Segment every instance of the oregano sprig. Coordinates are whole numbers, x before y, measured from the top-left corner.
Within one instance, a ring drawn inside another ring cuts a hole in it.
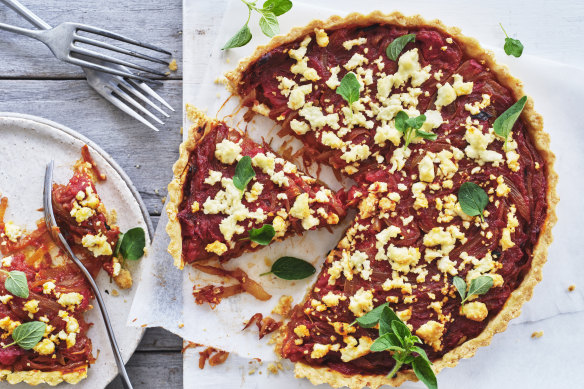
[[[252,166],[252,160],[250,156],[243,156],[238,162],[236,166],[235,173],[233,180],[234,186],[240,190],[240,191],[244,192],[247,185],[256,175],[256,174]]]
[[[292,7],[292,2],[289,0],[268,0],[264,2],[262,8],[257,7],[257,1],[251,1],[241,0],[248,7],[248,17],[243,27],[223,46],[222,50],[245,46],[253,37],[248,25],[253,11],[259,12],[260,16],[259,25],[265,36],[272,37],[280,33],[277,17],[289,11]]]
[[[249,232],[249,239],[252,241],[261,245],[268,245],[272,240],[275,235],[275,230],[273,226],[269,224],[266,224],[258,229],[252,228]]]
[[[25,298],[29,298],[29,290],[28,285],[27,278],[24,272],[15,270],[13,271],[7,271],[0,268],[0,272],[4,273],[7,276],[5,280],[4,285],[7,291],[16,297]]]
[[[129,230],[125,233],[121,233],[118,237],[118,242],[115,249],[114,255],[117,256],[121,254],[122,258],[130,260],[138,260],[143,256],[146,243],[145,232],[141,227],[136,227]]]
[[[508,139],[513,127],[515,123],[519,117],[527,101],[527,96],[524,96],[520,99],[504,112],[494,121],[493,125],[493,129],[496,134],[504,139],[504,143],[503,147],[505,151],[506,150]]]
[[[29,350],[36,346],[42,338],[46,330],[46,325],[44,322],[36,321],[31,321],[20,325],[13,330],[12,335],[13,342],[2,347],[5,348],[9,347],[15,344],[25,350]]]
[[[424,350],[415,344],[422,344],[421,339],[417,336],[413,335],[407,326],[395,313],[389,306],[388,303],[384,303],[362,316],[356,319],[356,323],[365,328],[371,328],[379,324],[379,336],[373,343],[370,348],[372,352],[378,352],[389,351],[396,362],[395,366],[388,375],[387,378],[392,378],[399,370],[404,365],[410,365],[419,379],[430,389],[437,389],[437,379],[431,367],[432,364]]]
[[[298,280],[306,278],[314,274],[316,270],[314,266],[306,261],[295,257],[285,256],[278,259],[272,266],[270,271],[259,275],[262,276],[269,274],[273,274],[282,279],[289,280]]]
[[[389,59],[396,62],[400,54],[408,43],[415,42],[416,34],[406,34],[395,39],[387,46],[386,50],[386,54]]]
[[[460,186],[458,193],[458,200],[463,212],[470,216],[479,216],[482,222],[484,222],[484,218],[483,213],[489,201],[488,195],[486,193],[480,186],[472,182],[465,182]]]
[[[336,93],[342,96],[343,98],[348,104],[350,108],[354,102],[358,101],[360,97],[360,90],[361,86],[354,72],[348,72],[342,79],[340,85],[336,88]]]
[[[522,54],[524,47],[522,43],[519,40],[515,39],[509,37],[506,32],[501,23],[499,23],[500,26],[504,33],[506,37],[505,39],[504,50],[506,54],[512,56],[516,57],[520,57]]]
[[[461,305],[464,306],[464,304],[470,297],[474,295],[478,296],[487,293],[491,289],[493,285],[493,281],[492,277],[488,276],[480,276],[472,280],[469,286],[467,292],[467,283],[461,278],[456,275],[453,279],[453,283],[457,290],[461,298]]]
[[[429,140],[436,140],[437,136],[436,134],[424,131],[420,129],[426,121],[426,116],[422,114],[416,117],[410,118],[405,111],[400,111],[396,116],[394,121],[396,129],[403,134],[404,142],[404,149],[407,149],[412,140],[418,137]]]

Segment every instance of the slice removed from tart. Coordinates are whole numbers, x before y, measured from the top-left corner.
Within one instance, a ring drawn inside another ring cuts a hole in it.
[[[299,170],[296,165],[278,156],[266,145],[256,143],[239,130],[231,128],[224,123],[207,117],[195,108],[186,106],[193,124],[188,138],[181,146],[179,159],[173,168],[174,177],[169,186],[169,201],[167,207],[169,218],[167,231],[171,239],[168,250],[173,255],[176,267],[183,268],[185,264],[212,258],[218,258],[223,261],[260,248],[264,244],[306,231],[338,224],[347,212],[343,203],[344,191],[336,193],[320,182]],[[262,243],[251,236],[263,228],[269,230],[273,228],[273,237]],[[246,168],[253,177],[242,186],[245,174],[239,173]]]
[[[107,211],[96,189],[95,182],[105,179],[91,158],[87,146],[82,148],[82,158],[74,165],[74,174],[66,185],[54,184],[53,191],[53,205],[57,223],[72,249],[92,274],[95,278],[102,267],[111,276],[120,288],[127,289],[132,286],[132,277],[130,272],[122,267],[122,264],[115,254],[115,250],[119,240],[120,230],[116,223],[116,211]]]

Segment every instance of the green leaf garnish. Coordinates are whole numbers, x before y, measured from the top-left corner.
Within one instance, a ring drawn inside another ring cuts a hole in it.
[[[505,39],[504,50],[506,54],[512,56],[516,57],[520,57],[522,54],[524,47],[523,45],[519,40],[515,39],[509,37],[506,32],[501,23],[499,23],[506,37]]]
[[[464,304],[470,297],[475,295],[477,296],[482,295],[486,293],[491,289],[493,285],[493,281],[492,277],[488,276],[480,276],[472,280],[468,289],[468,293],[466,290],[466,282],[461,278],[456,275],[453,279],[453,283],[457,290],[461,298],[461,305],[464,306]]]
[[[276,16],[280,16],[285,13],[291,9],[293,5],[290,0],[266,0],[263,5],[263,10],[272,12]]]
[[[350,108],[353,103],[359,100],[360,96],[360,90],[361,86],[354,72],[348,72],[342,79],[340,85],[336,88],[336,93],[342,96],[346,100]]]
[[[415,34],[406,34],[395,39],[387,46],[386,50],[386,54],[389,59],[396,62],[400,54],[408,43],[415,41]]]
[[[240,47],[244,46],[251,41],[252,35],[247,23],[222,47],[222,51],[227,49]]]
[[[119,254],[125,259],[132,260],[136,260],[141,258],[144,254],[144,250],[146,243],[144,230],[140,227],[136,227],[129,230],[120,238],[121,242],[119,245]]]
[[[489,201],[488,195],[486,193],[480,186],[472,182],[464,182],[461,186],[458,192],[458,200],[461,206],[463,212],[470,216],[480,216],[480,220],[484,222],[483,212]]]
[[[415,374],[429,389],[438,389],[437,379],[431,367],[431,363],[426,359],[421,356],[417,356],[419,357],[415,357],[411,364]]]
[[[260,19],[259,24],[262,31],[266,36],[271,37],[276,36],[279,32],[279,24],[275,14],[270,11],[264,11]]]
[[[286,256],[278,259],[272,266],[270,271],[259,275],[261,276],[269,274],[273,274],[280,278],[287,280],[298,280],[306,278],[314,274],[316,270],[314,266],[308,262],[295,257]]]
[[[256,11],[261,15],[259,23],[261,30],[266,36],[271,37],[279,33],[279,24],[277,20],[277,17],[289,11],[292,7],[292,2],[289,0],[269,0],[265,1],[262,8],[258,8],[256,5],[256,1],[251,1],[241,0],[248,7],[248,17],[243,27],[223,46],[222,50],[244,46],[252,39],[252,35],[248,25],[251,17],[252,11]]]
[[[365,328],[372,328],[379,323],[379,336],[370,347],[370,351],[378,352],[390,351],[396,363],[392,371],[388,374],[387,378],[392,378],[399,370],[404,365],[411,365],[416,375],[428,388],[437,389],[437,380],[431,368],[431,363],[425,351],[415,344],[422,344],[420,338],[412,334],[410,330],[388,305],[388,303],[384,303],[359,318],[355,321]]]
[[[252,228],[249,232],[249,239],[252,241],[257,243],[261,245],[268,245],[272,240],[275,235],[275,230],[273,226],[269,224],[266,224],[258,229]]]
[[[46,330],[46,324],[42,322],[38,321],[32,321],[20,325],[13,330],[12,335],[13,343],[3,346],[4,349],[15,344],[24,349],[25,350],[29,350],[36,346],[42,338]]]
[[[243,156],[238,162],[235,170],[235,174],[233,180],[234,186],[243,192],[248,184],[256,175],[256,174],[252,166],[252,161],[251,157],[247,156]]]
[[[527,101],[527,97],[525,95],[520,99],[508,109],[504,112],[494,121],[493,125],[493,129],[496,134],[504,139],[504,144],[503,148],[505,149],[508,141],[509,134],[510,134],[515,123],[519,117]]]
[[[399,111],[394,120],[395,126],[398,131],[403,134],[404,140],[404,149],[406,149],[414,138],[419,137],[429,140],[435,140],[438,136],[435,134],[420,130],[426,120],[426,116],[422,114],[416,117],[410,118],[405,111]]]
[[[7,275],[4,285],[7,291],[16,297],[25,298],[29,298],[29,291],[28,284],[26,276],[24,272],[15,270],[13,271],[0,270],[3,273]]]

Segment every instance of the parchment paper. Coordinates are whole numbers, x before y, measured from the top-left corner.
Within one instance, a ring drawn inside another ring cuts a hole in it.
[[[499,62],[509,64],[514,75],[524,81],[527,93],[534,97],[536,110],[545,117],[545,127],[552,137],[552,149],[558,157],[556,168],[560,175],[559,193],[562,199],[558,209],[560,222],[554,229],[555,242],[551,247],[542,282],[536,287],[533,299],[524,306],[522,316],[512,321],[512,325],[533,322],[495,337],[496,346],[479,350],[482,357],[462,362],[459,368],[440,374],[440,381],[452,374],[460,380],[471,376],[486,366],[483,358],[497,358],[512,352],[527,353],[531,350],[530,328],[538,328],[537,324],[552,328],[564,327],[570,329],[584,314],[554,316],[584,310],[583,285],[572,292],[567,291],[569,284],[579,285],[584,276],[584,264],[580,257],[578,245],[582,238],[584,203],[578,199],[584,188],[577,166],[584,166],[584,137],[580,128],[584,114],[582,108],[584,85],[584,70],[525,54],[519,59],[508,57],[500,49],[494,49]],[[300,386],[300,382],[292,379],[292,373],[279,374],[278,378],[247,374],[251,370],[249,357],[258,357],[266,361],[274,360],[271,346],[257,342],[256,331],[241,332],[241,319],[249,319],[248,313],[265,312],[276,303],[278,294],[268,303],[262,303],[243,297],[213,311],[194,306],[191,291],[195,274],[190,271],[183,276],[182,296],[174,295],[170,300],[160,296],[168,292],[157,286],[158,280],[153,276],[151,284],[143,283],[140,289],[153,288],[146,297],[133,307],[132,314],[138,318],[135,324],[160,325],[190,341],[206,344],[221,348],[243,357],[231,356],[227,364],[202,371],[198,371],[196,349],[185,352],[185,387],[189,387],[188,383],[202,387],[219,384],[223,387],[271,387],[275,383],[283,388]],[[214,49],[210,54],[207,74],[203,85],[195,85],[189,82],[189,63],[185,62],[185,80],[184,101],[206,109],[211,117],[217,112],[228,96],[223,86],[210,82],[236,66],[239,59],[251,54],[255,47],[266,42],[254,20],[249,24],[255,39],[248,46],[223,52],[219,49],[235,31],[234,26],[239,26],[243,8],[239,1],[232,1],[226,12]],[[408,14],[420,13],[430,19],[439,18],[463,28],[463,32],[473,24],[462,12],[450,12],[458,2],[451,2],[441,10],[433,1],[392,3],[376,1],[358,3],[326,0],[317,3],[332,9],[318,8],[295,0],[293,11],[279,18],[283,34],[293,26],[305,24],[316,17],[322,18],[355,10],[367,12],[380,8],[388,12],[397,9]],[[166,252],[168,240],[163,229],[167,221],[164,216],[160,222],[153,249],[156,253],[157,273],[166,269],[165,276],[172,274],[178,290],[182,278],[170,265],[172,261]],[[264,258],[276,259],[279,252],[286,252],[299,244],[289,241],[256,254],[257,264],[250,272],[252,276],[265,267]],[[538,342],[544,355],[546,342],[555,347],[560,343],[568,354],[582,343],[582,336],[568,343],[557,330]],[[250,135],[255,139],[275,133],[272,121],[257,117],[249,127]],[[197,12],[196,8],[187,1],[185,5],[185,36],[196,27],[188,24],[190,13]],[[233,98],[218,114],[219,118],[232,113],[237,103]],[[188,53],[197,45],[185,38],[185,59],[202,53]],[[301,242],[305,244],[319,242],[320,235],[310,232]],[[312,280],[301,281],[303,287],[295,290],[295,303]],[[315,256],[323,255],[332,247],[327,244],[315,252]],[[269,292],[273,292],[276,284],[264,283]],[[336,235],[330,235],[330,243],[335,242]],[[330,184],[328,177],[325,173],[322,178]],[[184,323],[184,328],[179,329],[177,323]],[[517,369],[528,369],[526,365]],[[535,380],[539,384],[545,381]]]

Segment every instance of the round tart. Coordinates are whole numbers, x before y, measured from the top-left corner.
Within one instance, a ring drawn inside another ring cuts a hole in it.
[[[349,192],[348,204],[358,203],[359,214],[336,249],[331,252],[317,280],[303,302],[296,307],[280,338],[279,353],[296,363],[296,376],[309,378],[313,383],[355,388],[397,385],[416,376],[407,364],[391,379],[385,378],[396,364],[389,352],[371,352],[370,347],[378,330],[350,324],[376,307],[386,302],[421,340],[435,372],[473,354],[520,313],[521,305],[531,297],[534,286],[540,281],[555,217],[557,174],[552,170],[555,158],[549,147],[549,138],[530,98],[523,99],[522,84],[473,39],[462,36],[459,30],[416,16],[375,12],[368,15],[354,14],[317,21],[278,37],[241,62],[235,71],[227,74],[231,91],[242,98],[242,104],[282,124],[282,132],[297,137],[304,143],[303,156],[307,161],[327,164],[356,180],[356,185]],[[491,277],[492,287],[484,294],[473,296],[463,307],[452,278],[459,277],[467,284],[480,277]],[[462,184],[474,183],[489,201],[474,214],[458,200]],[[494,130],[520,104],[525,105],[507,137]],[[394,41],[409,34],[415,35],[396,50]],[[358,81],[357,91],[347,89],[351,76]]]

